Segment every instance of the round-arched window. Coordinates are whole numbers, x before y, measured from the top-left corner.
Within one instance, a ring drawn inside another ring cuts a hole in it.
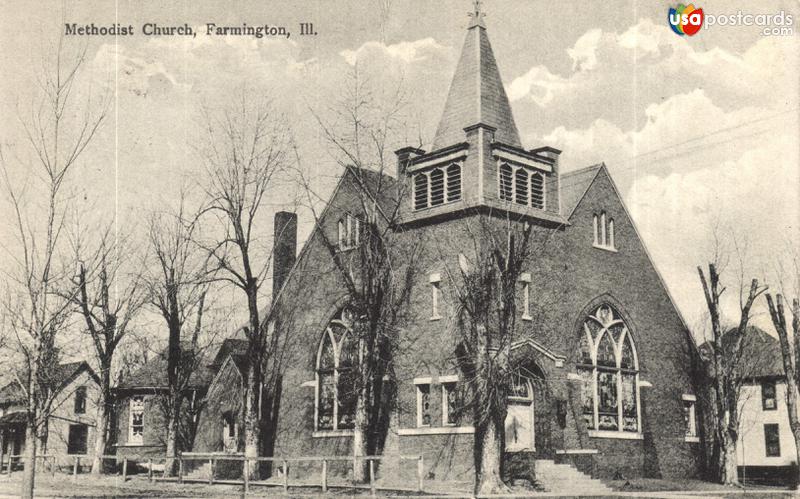
[[[352,331],[352,315],[348,309],[342,309],[331,319],[322,336],[317,354],[316,367],[315,430],[332,430],[353,429],[356,404],[356,367],[359,361],[358,342]]]
[[[625,432],[640,432],[639,389],[639,369],[634,342],[627,325],[617,311],[609,305],[602,305],[585,318],[580,335],[580,356],[578,366],[578,372],[582,382],[581,396],[584,420],[589,430]]]

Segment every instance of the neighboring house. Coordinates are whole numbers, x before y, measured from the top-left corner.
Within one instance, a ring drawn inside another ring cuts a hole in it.
[[[115,399],[116,427],[114,438],[114,446],[118,455],[138,457],[153,456],[163,456],[166,449],[166,427],[165,396],[168,392],[167,371],[167,350],[165,349],[118,383],[113,391]],[[184,389],[183,418],[180,422],[178,445],[180,450],[190,450],[194,436],[202,402],[205,396],[212,372],[202,364],[192,372]]]
[[[757,328],[750,328],[743,349],[742,357],[748,378],[742,388],[739,405],[740,409],[739,442],[737,446],[737,457],[740,477],[746,481],[771,483],[790,483],[796,479],[797,455],[794,439],[790,428],[786,400],[786,383],[783,369],[780,345],[778,339]]]
[[[86,362],[60,364],[53,374],[52,378],[56,393],[48,421],[45,448],[38,453],[63,457],[69,455],[92,455],[96,429],[97,403],[99,399],[99,379]],[[21,455],[25,448],[25,430],[27,425],[24,392],[16,381],[0,389],[0,443],[3,455]],[[65,458],[61,464],[67,464],[72,461]]]
[[[395,453],[424,456],[425,472],[443,479],[472,477],[474,428],[456,416],[461,375],[453,360],[453,290],[442,263],[475,259],[471,252],[482,232],[478,225],[468,235],[463,228],[481,213],[499,225],[507,223],[507,216],[532,224],[537,234],[552,233],[545,252],[531,256],[520,281],[519,323],[527,335],[512,347],[521,369],[508,402],[505,443],[508,454],[572,462],[601,476],[691,477],[699,474],[701,449],[694,416],[696,399],[690,375],[694,348],[690,335],[640,237],[607,168],[602,163],[562,174],[557,150],[548,146],[524,149],[482,19],[472,19],[430,152],[408,147],[399,151],[396,177],[348,167],[280,291],[274,307],[294,313],[292,329],[284,332],[294,345],[283,380],[275,455],[352,455],[354,402],[349,382],[354,361],[353,318],[347,307],[347,293],[320,238],[321,230],[345,252],[357,247],[365,193],[386,209],[400,202],[400,221],[397,231],[398,252],[411,241],[427,241],[426,254],[414,263],[419,269],[402,333],[405,347],[393,361],[398,406],[385,445]],[[377,184],[394,187],[378,192]]]

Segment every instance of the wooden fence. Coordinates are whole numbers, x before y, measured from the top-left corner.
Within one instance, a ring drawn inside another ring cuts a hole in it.
[[[160,464],[166,461],[163,457],[156,458],[148,457],[105,455],[101,456],[101,460],[113,460],[117,463],[121,462],[121,474],[123,482],[128,480],[128,462],[146,463],[148,481],[177,481],[181,483],[192,481],[199,483],[199,479],[188,479],[185,475],[186,463],[197,462],[209,463],[209,475],[206,481],[211,485],[215,484],[214,473],[215,465],[221,461],[242,462],[242,480],[217,480],[217,483],[234,484],[242,484],[245,494],[250,490],[251,481],[248,471],[252,462],[261,462],[280,463],[280,482],[270,481],[259,481],[254,483],[263,486],[280,486],[286,491],[291,487],[320,487],[324,493],[333,487],[344,488],[363,487],[367,484],[331,484],[329,480],[329,463],[338,462],[352,462],[354,475],[360,463],[368,462],[368,486],[374,496],[379,487],[376,482],[375,463],[384,460],[416,461],[416,487],[403,489],[422,492],[424,487],[424,461],[422,455],[406,456],[344,456],[282,457],[263,457],[251,458],[240,455],[192,453],[182,453],[175,458],[178,466],[178,477],[168,477],[165,469],[159,477],[155,476],[154,464]],[[320,483],[290,483],[289,463],[321,463]],[[49,470],[54,476],[57,469],[57,460],[62,462],[71,460],[73,482],[77,482],[81,463],[91,463],[95,457],[86,455],[37,455],[36,460],[41,459],[43,463],[49,463]],[[5,473],[11,474],[14,465],[24,462],[25,455],[9,455]],[[0,459],[0,473],[4,464]]]

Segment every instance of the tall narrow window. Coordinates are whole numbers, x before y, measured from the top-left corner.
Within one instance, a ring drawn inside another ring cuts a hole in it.
[[[322,337],[317,355],[317,367],[316,371],[317,383],[315,406],[315,429],[320,430],[341,430],[352,429],[354,424],[356,393],[355,367],[359,361],[358,342],[352,335],[352,314],[346,309],[342,309],[331,320]]]
[[[520,280],[522,283],[522,319],[531,320],[532,318],[530,314],[530,286],[531,278],[529,273],[524,273],[520,275]]]
[[[776,384],[774,380],[764,381],[761,383],[762,401],[762,410],[768,411],[777,410]]]
[[[515,173],[515,203],[528,206],[529,202],[528,200],[529,188],[529,175],[528,171],[520,167]]]
[[[86,387],[81,386],[75,390],[74,401],[74,414],[84,414],[86,411]]]
[[[615,224],[614,219],[607,215],[605,211],[601,211],[598,216],[598,213],[593,214],[593,246],[597,248],[615,251],[616,249],[615,236]]]
[[[531,176],[531,206],[538,209],[544,209],[545,207],[544,179],[542,174],[538,172],[534,172]]]
[[[87,454],[87,446],[88,426],[84,424],[70,424],[68,432],[67,453],[70,455],[83,455]]]
[[[439,273],[435,273],[430,275],[429,280],[431,287],[431,320],[441,319],[440,310],[440,287],[441,277]]]
[[[499,173],[499,181],[500,199],[506,201],[513,201],[513,169],[508,164],[504,163],[500,166]]]
[[[342,250],[352,249],[360,244],[361,233],[362,229],[361,220],[357,217],[348,213],[338,222],[338,229],[339,249]]]
[[[457,386],[455,382],[447,382],[442,384],[442,399],[443,421],[443,425],[456,425],[457,423],[458,404],[457,391]]]
[[[780,441],[779,424],[765,424],[764,429],[766,457],[780,457],[781,453],[780,448]]]
[[[428,188],[429,188],[428,177],[426,173],[419,173],[414,176],[414,206],[415,210],[423,209],[428,207],[428,195],[429,197]]]
[[[685,428],[685,439],[688,441],[697,441],[698,434],[697,431],[696,404],[696,397],[693,395],[683,395],[683,405]]]
[[[628,327],[616,311],[608,305],[602,305],[585,319],[581,333],[578,372],[582,382],[583,415],[588,429],[618,432],[638,432],[640,427],[638,365],[634,343]]]
[[[445,202],[444,195],[444,173],[441,169],[437,168],[430,172],[430,206],[436,206],[440,205]]]
[[[128,445],[143,445],[144,415],[145,405],[144,396],[134,396],[130,399],[129,406],[129,432]]]
[[[417,427],[431,426],[430,389],[430,384],[416,384],[417,394]]]
[[[462,186],[461,183],[461,165],[453,163],[447,169],[447,202],[453,202],[461,199]]]

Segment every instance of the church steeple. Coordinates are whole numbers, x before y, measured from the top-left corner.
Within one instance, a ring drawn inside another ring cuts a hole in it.
[[[452,81],[444,109],[433,142],[433,150],[449,146],[464,141],[464,129],[477,124],[487,125],[495,129],[495,140],[516,147],[521,147],[519,135],[486,30],[480,0],[476,0],[458,64]]]

